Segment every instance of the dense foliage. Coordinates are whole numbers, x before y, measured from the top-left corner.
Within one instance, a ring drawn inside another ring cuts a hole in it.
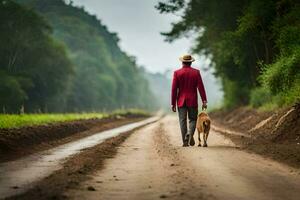
[[[147,83],[140,69],[136,65],[135,60],[121,51],[118,45],[119,40],[116,34],[110,33],[100,20],[84,11],[84,9],[75,7],[71,4],[67,4],[62,0],[0,0],[0,75],[1,79],[0,90],[0,106],[7,112],[17,112],[24,106],[25,112],[35,112],[40,111],[57,112],[100,111],[121,108],[155,108],[155,103]]]
[[[183,0],[167,0],[158,4],[157,8],[162,13],[169,13],[169,12],[182,14],[181,20],[173,24],[171,32],[163,33],[168,41],[172,41],[183,36],[187,36],[194,33],[197,37],[192,52],[206,55],[212,58],[212,65],[215,69],[216,75],[221,78],[224,92],[225,104],[228,107],[244,104],[251,104],[258,107],[264,105],[270,104],[277,105],[289,105],[299,101],[300,90],[300,3],[296,0],[243,0],[237,1],[225,0],[221,1],[215,0],[191,0],[187,2]]]
[[[22,7],[14,2],[1,0],[0,3],[0,92],[0,105],[3,112],[15,112],[24,106],[29,110],[38,110],[45,111],[52,102],[59,104],[63,103],[67,97],[59,95],[68,88],[71,76],[73,71],[71,61],[66,57],[66,52],[63,46],[51,37],[51,28],[48,23],[31,10]]]

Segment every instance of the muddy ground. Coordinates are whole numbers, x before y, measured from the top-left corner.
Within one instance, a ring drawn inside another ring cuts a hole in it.
[[[148,117],[144,115],[125,115],[123,116],[114,116],[106,118],[101,119],[97,119],[79,120],[74,121],[57,123],[35,126],[29,126],[20,128],[4,129],[0,129],[0,162],[2,162],[16,159],[32,153],[53,148],[53,147],[73,141],[93,134],[99,132],[117,127],[126,124],[133,122],[139,121]]]
[[[124,140],[133,132],[128,132],[116,137],[109,139],[105,142],[91,148],[86,149],[82,152],[68,159],[67,163],[64,163],[63,168],[50,175],[50,176],[35,184],[38,185],[27,192],[23,194],[8,198],[6,199],[28,199],[32,200],[55,199],[65,199],[68,197],[62,193],[69,188],[76,188],[83,181],[89,179],[88,174],[92,173],[96,170],[102,169],[104,160],[111,158],[116,154],[118,146],[124,142]]]
[[[298,104],[292,107],[281,109],[275,112],[260,112],[250,108],[242,107],[228,111],[218,111],[210,114],[214,124],[216,126],[243,133],[250,137],[238,136],[222,132],[229,137],[242,148],[248,151],[260,154],[290,165],[294,167],[300,168],[300,105]]]

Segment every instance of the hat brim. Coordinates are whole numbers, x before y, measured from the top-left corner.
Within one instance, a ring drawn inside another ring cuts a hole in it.
[[[183,62],[194,62],[195,60],[193,57],[189,60],[185,60],[181,57],[178,59]]]

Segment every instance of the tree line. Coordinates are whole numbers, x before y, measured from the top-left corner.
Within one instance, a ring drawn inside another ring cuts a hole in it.
[[[300,92],[300,3],[296,0],[242,0],[238,1],[226,0],[192,0],[188,1],[182,0],[168,0],[159,2],[156,8],[162,13],[176,13],[181,16],[180,21],[173,23],[172,28],[169,32],[162,33],[165,37],[167,41],[171,42],[181,37],[193,35],[196,36],[195,42],[192,49],[193,53],[205,55],[211,58],[212,62],[210,66],[215,68],[215,75],[221,79],[223,85],[225,106],[230,107],[249,104],[255,107],[259,107],[263,106],[273,108],[284,105],[291,105],[299,101]]]
[[[76,7],[61,0],[0,0],[0,104],[1,112],[16,113],[22,110],[26,112],[79,112],[111,110],[119,108],[136,108],[153,109],[157,106],[147,81],[144,77],[143,72],[137,65],[134,58],[128,55],[120,49],[118,45],[119,39],[115,33],[110,33],[100,20],[86,12],[83,8]]]

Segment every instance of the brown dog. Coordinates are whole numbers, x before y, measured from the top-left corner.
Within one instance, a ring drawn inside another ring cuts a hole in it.
[[[203,147],[207,147],[207,140],[209,133],[210,129],[210,125],[211,121],[207,113],[205,112],[201,112],[198,116],[196,126],[198,133],[198,137],[199,145],[197,146],[201,146],[200,132],[201,133],[203,133],[203,138],[204,142]]]

